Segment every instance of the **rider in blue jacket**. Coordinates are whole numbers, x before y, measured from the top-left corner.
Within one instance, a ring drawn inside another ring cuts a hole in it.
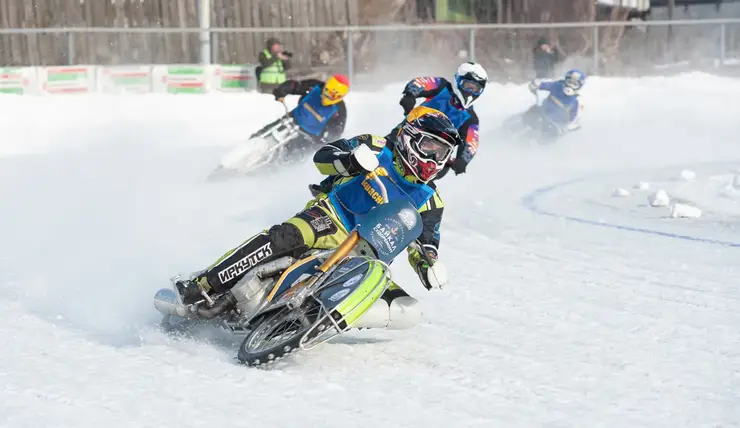
[[[479,120],[472,106],[475,101],[482,95],[488,80],[487,73],[479,63],[465,62],[459,66],[452,82],[442,77],[419,77],[412,80],[406,85],[400,103],[406,116],[415,106],[417,98],[426,98],[420,105],[441,111],[448,116],[456,127],[465,144],[458,146],[454,164],[448,165],[438,179],[445,175],[450,168],[458,175],[466,172],[467,165],[471,162],[478,149],[479,141]],[[393,137],[397,134],[398,126],[388,134]]]
[[[482,94],[488,81],[487,73],[479,63],[465,62],[459,66],[452,82],[442,77],[418,77],[408,82],[404,89],[402,98],[399,103],[404,108],[404,115],[408,115],[415,106],[418,98],[426,99],[419,105],[443,112],[452,122],[461,137],[460,144],[456,147],[454,161],[447,164],[434,180],[438,180],[448,173],[451,168],[458,175],[466,172],[466,168],[476,154],[479,143],[479,120],[472,105]],[[309,189],[314,196],[329,191],[337,177],[329,176],[319,184],[309,184]],[[396,137],[404,122],[400,122],[386,137],[388,146],[391,148],[398,142]]]
[[[536,119],[538,113],[538,109],[549,119],[561,129],[569,131],[578,129],[580,126],[577,121],[581,107],[578,99],[579,93],[585,82],[585,74],[579,70],[573,69],[566,73],[564,79],[553,81],[544,81],[538,84],[534,81],[529,84],[529,89],[534,93],[538,90],[548,91],[549,95],[543,102],[541,106],[536,105],[529,109],[524,115],[525,122],[529,122]]]

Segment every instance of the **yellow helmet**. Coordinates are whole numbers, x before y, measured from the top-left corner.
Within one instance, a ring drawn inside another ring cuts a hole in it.
[[[336,104],[340,102],[348,92],[349,88],[349,81],[346,75],[341,74],[337,74],[330,77],[325,83],[322,92],[322,104],[325,106]]]

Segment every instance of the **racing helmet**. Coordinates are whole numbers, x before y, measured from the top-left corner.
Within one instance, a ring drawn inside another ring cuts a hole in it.
[[[581,71],[577,69],[572,69],[565,73],[564,80],[564,91],[565,95],[572,96],[578,95],[579,90],[582,88],[585,83],[585,74]]]
[[[475,100],[482,95],[488,79],[487,73],[480,64],[472,62],[465,62],[460,64],[454,76],[455,83],[453,86],[453,91],[460,102],[465,109],[471,106]]]
[[[408,115],[398,131],[394,152],[401,160],[407,172],[412,174],[420,181],[426,183],[435,178],[442,170],[451,157],[457,144],[462,143],[458,131],[448,117],[440,111],[424,106],[420,106],[413,109]]]
[[[327,106],[339,103],[349,91],[349,80],[346,75],[340,74],[334,74],[325,83],[322,89],[322,93],[321,97],[322,105]]]

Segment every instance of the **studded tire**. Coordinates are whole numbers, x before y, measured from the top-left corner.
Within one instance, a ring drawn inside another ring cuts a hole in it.
[[[318,303],[310,298],[304,305],[297,309],[291,310],[286,307],[280,309],[266,316],[256,325],[251,330],[240,346],[238,353],[238,360],[242,363],[249,366],[258,366],[273,363],[300,349],[300,343],[303,336],[313,328],[320,320]],[[282,329],[287,330],[287,335],[268,345],[264,343],[274,334]]]

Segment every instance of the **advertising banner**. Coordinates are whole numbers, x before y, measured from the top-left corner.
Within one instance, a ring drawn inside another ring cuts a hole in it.
[[[174,94],[205,94],[208,90],[207,82],[208,78],[208,68],[200,65],[166,65],[164,66],[155,66],[153,69],[153,83],[155,92],[164,92]]]
[[[212,70],[213,78],[212,90],[222,92],[234,92],[257,91],[257,82],[255,70],[257,66],[251,65],[215,65]]]
[[[80,66],[44,67],[39,67],[39,80],[42,92],[50,94],[90,93],[95,91],[95,66]]]
[[[110,94],[123,93],[141,94],[149,93],[192,94],[253,92],[259,90],[254,65],[247,65],[151,64],[133,65],[99,66],[82,65],[43,67],[0,67],[0,94],[35,94],[46,95],[69,94],[106,93]]]
[[[33,67],[0,67],[0,94],[13,94],[22,95],[36,92],[37,78],[36,80],[37,70]]]
[[[104,93],[147,93],[152,92],[152,66],[148,65],[134,65],[130,66],[121,66],[99,67],[97,76],[98,90]]]

